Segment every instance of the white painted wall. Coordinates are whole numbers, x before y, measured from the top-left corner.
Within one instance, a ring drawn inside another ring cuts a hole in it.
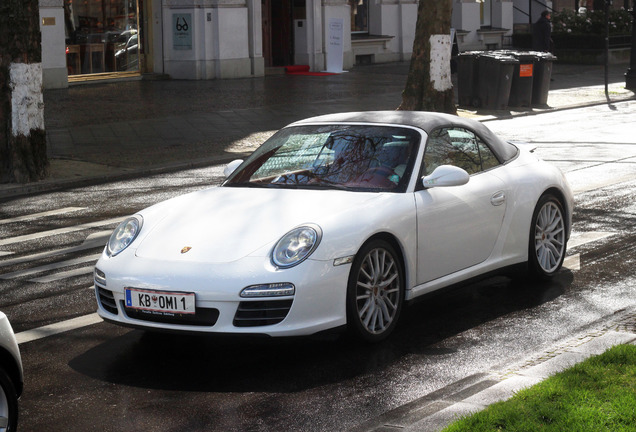
[[[42,66],[43,76],[42,81],[45,88],[64,88],[68,87],[68,74],[66,63],[63,0],[40,0],[39,5],[41,38],[42,42]]]
[[[401,16],[400,23],[400,31],[401,39],[398,53],[399,51],[401,54],[401,60],[406,61],[410,60],[412,54],[418,11],[418,5],[417,0],[403,0],[400,4],[400,12]]]
[[[513,2],[510,0],[493,0],[492,11],[492,26],[495,27],[509,29],[506,35],[512,35],[513,31]]]
[[[463,41],[459,41],[459,46],[460,50],[474,50],[483,49],[483,44],[478,38],[477,31],[480,27],[480,5],[476,2],[466,2],[458,0],[453,3],[453,10],[451,22],[451,26],[458,30],[464,30],[470,32],[464,37]]]
[[[152,39],[152,56],[153,60],[152,71],[155,73],[160,74],[164,73],[164,67],[163,46],[164,42],[163,37],[164,29],[163,29],[162,6],[161,0],[152,0],[152,14],[151,14],[153,38]]]
[[[177,79],[202,79],[231,78],[252,76],[253,63],[250,57],[250,41],[247,4],[241,0],[227,0],[222,2],[218,1],[208,1],[203,3],[212,7],[200,7],[198,3],[193,7],[180,7],[186,1],[181,1],[179,7],[167,7],[164,3],[163,14],[163,44],[164,72]],[[175,14],[190,14],[192,18],[192,49],[175,49],[174,39],[173,18]],[[252,36],[252,43],[260,39]],[[256,53],[260,51],[252,46],[252,51]],[[262,52],[262,41],[260,49]]]

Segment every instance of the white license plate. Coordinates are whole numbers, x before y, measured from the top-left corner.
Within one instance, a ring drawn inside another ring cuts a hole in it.
[[[125,296],[126,306],[132,308],[151,312],[155,312],[175,314],[196,314],[195,303],[195,294],[184,292],[171,292],[129,288],[125,288]]]

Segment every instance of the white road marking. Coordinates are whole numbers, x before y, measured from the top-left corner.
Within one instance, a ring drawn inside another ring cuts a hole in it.
[[[44,283],[52,282],[72,277],[84,275],[88,274],[92,274],[94,270],[94,265],[89,267],[84,267],[62,272],[56,273],[49,275],[31,279],[29,279],[29,282]]]
[[[576,271],[580,270],[580,254],[576,254],[571,256],[566,257],[563,263],[562,267],[568,269],[572,271]]]
[[[22,270],[0,275],[0,279],[13,279],[31,275],[51,270],[55,270],[73,265],[86,263],[92,261],[97,261],[101,255],[101,253],[62,261]]]
[[[82,316],[68,320],[33,329],[21,332],[16,334],[16,337],[18,344],[22,344],[54,335],[88,326],[94,324],[102,322],[102,319],[95,313]]]
[[[5,256],[11,255],[14,253],[12,252],[8,252],[0,251],[0,257]]]
[[[567,245],[568,249],[583,245],[588,243],[600,240],[616,234],[615,232],[573,232]]]
[[[83,210],[86,208],[74,207],[67,207],[63,208],[44,212],[35,213],[27,215],[6,219],[0,219],[0,225],[5,224],[35,219],[43,217],[51,216],[73,212]]]
[[[64,234],[79,231],[90,228],[100,227],[105,225],[116,224],[122,221],[124,219],[120,217],[110,219],[73,226],[35,233],[31,234],[8,238],[0,240],[0,246],[18,243],[31,240],[38,239],[55,235]]]
[[[66,248],[43,252],[26,256],[14,258],[0,262],[0,268],[8,266],[47,258],[51,257],[105,246],[108,239],[112,231],[108,230],[90,234],[81,245]],[[2,254],[0,251],[0,257]]]
[[[572,232],[570,239],[567,246],[569,249],[606,238],[617,233],[612,232]],[[581,269],[580,254],[575,254],[564,258],[563,267],[572,271],[577,271]]]

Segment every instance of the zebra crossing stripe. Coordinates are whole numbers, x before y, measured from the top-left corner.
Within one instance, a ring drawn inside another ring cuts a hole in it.
[[[102,319],[95,313],[82,316],[68,320],[17,333],[15,336],[18,344],[22,344],[76,329],[102,322]]]
[[[119,217],[100,221],[94,222],[56,229],[52,230],[39,232],[0,240],[0,246],[4,246],[31,240],[38,239],[55,235],[64,234],[83,230],[88,228],[92,228],[119,223],[124,219]]]
[[[64,208],[31,214],[7,219],[0,219],[0,225],[5,224],[25,221],[44,217],[51,216],[73,212],[83,210],[87,208],[81,207],[66,207]]]
[[[90,234],[81,245],[48,251],[38,253],[30,255],[13,258],[2,261],[0,261],[0,268],[32,261],[49,258],[56,256],[79,252],[100,247],[104,247],[112,232],[111,230]],[[2,252],[0,252],[0,256],[2,256]]]
[[[4,274],[0,275],[0,279],[13,279],[31,275],[51,270],[56,270],[61,268],[93,261],[97,261],[102,253],[86,256],[57,262],[27,269]]]
[[[94,266],[91,265],[90,267],[83,267],[67,271],[56,273],[49,275],[31,279],[29,279],[29,282],[44,283],[53,282],[64,279],[83,275],[92,274],[94,270]]]

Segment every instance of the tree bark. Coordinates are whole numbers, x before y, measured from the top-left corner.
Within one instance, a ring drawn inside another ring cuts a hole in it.
[[[452,8],[452,0],[419,0],[418,14],[412,55],[408,77],[399,110],[434,111],[456,114],[456,107],[454,101],[454,93],[450,80],[450,54],[452,41],[450,41],[450,27]],[[447,57],[445,51],[446,47],[448,51]]]
[[[46,137],[44,129],[43,110],[41,53],[41,37],[39,25],[39,0],[1,0],[0,6],[0,182],[27,182],[43,179],[46,175],[49,167],[46,151]]]

